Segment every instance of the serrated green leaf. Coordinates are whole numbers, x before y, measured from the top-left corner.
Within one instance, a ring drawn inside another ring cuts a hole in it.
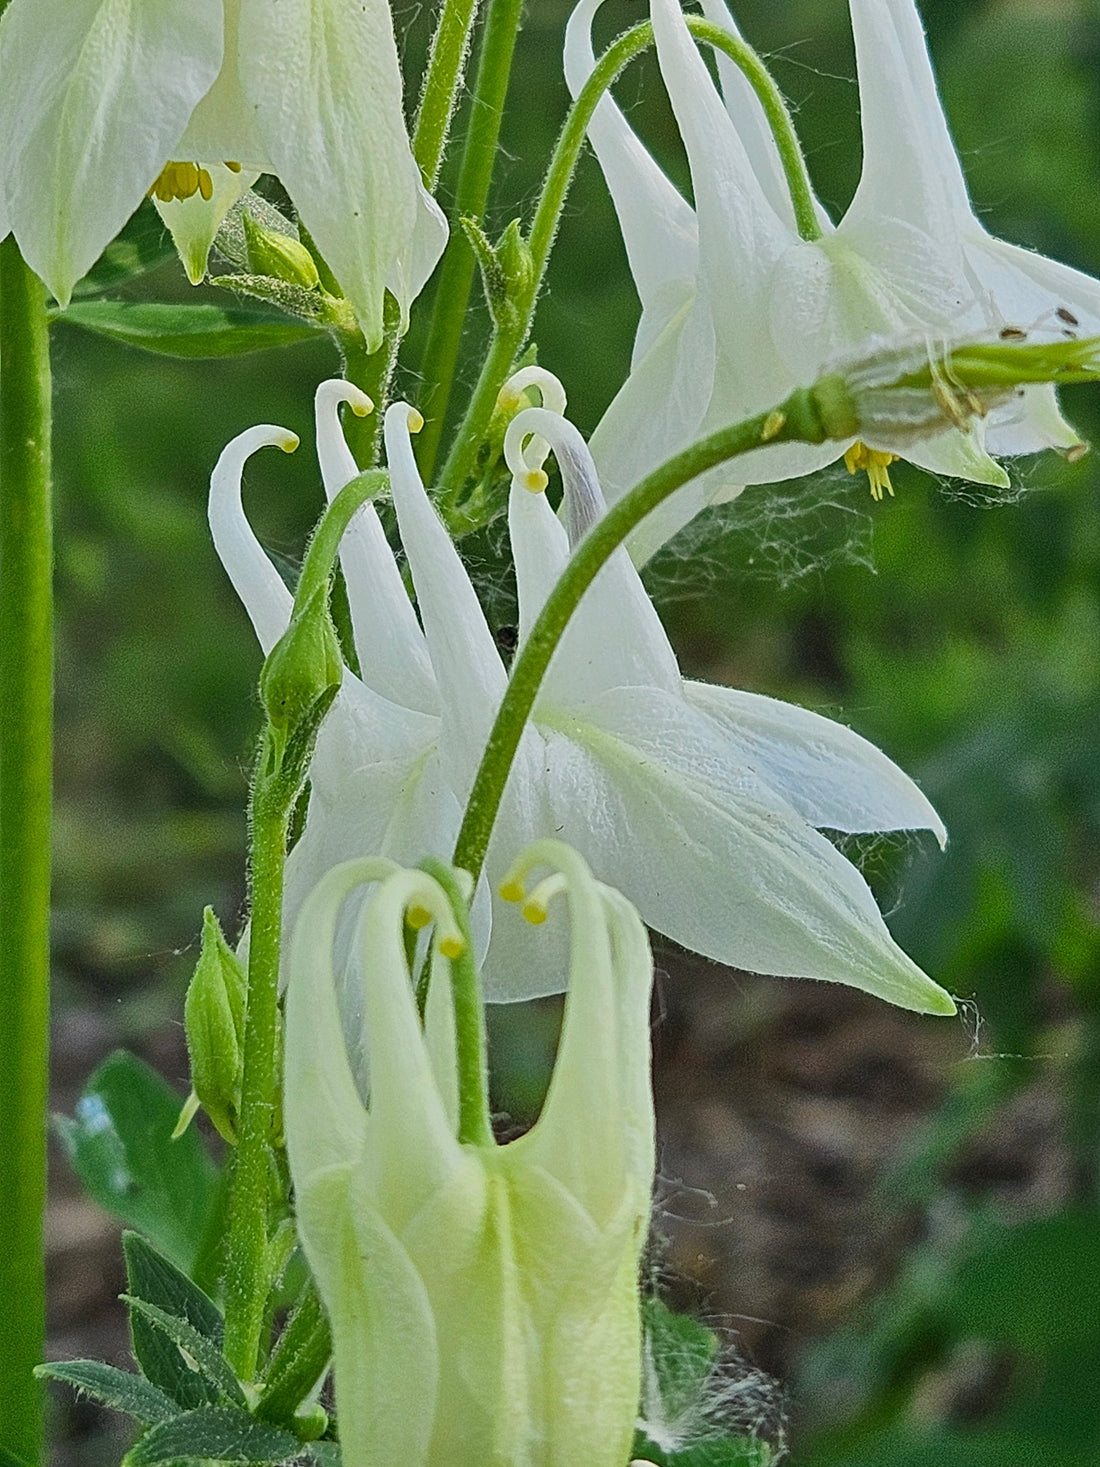
[[[125,1294],[122,1298],[131,1311],[131,1316],[135,1312],[165,1336],[175,1347],[182,1370],[201,1376],[217,1397],[223,1397],[242,1407],[246,1405],[246,1399],[237,1378],[219,1348],[184,1319],[163,1310],[145,1300]]]
[[[285,1461],[301,1453],[300,1443],[293,1435],[274,1426],[257,1421],[245,1412],[221,1407],[189,1411],[150,1429],[131,1449],[123,1460],[123,1467],[151,1467],[155,1464],[196,1459],[247,1464],[273,1464]]]
[[[169,303],[89,300],[52,313],[52,319],[103,335],[121,343],[163,355],[195,359],[221,358],[281,347],[317,337],[317,328],[278,312],[229,307],[207,302],[190,305]]]
[[[196,1131],[171,1141],[182,1098],[145,1063],[121,1050],[104,1061],[90,1078],[72,1118],[55,1118],[56,1127],[72,1164],[87,1191],[100,1206],[147,1235],[177,1266],[189,1272],[217,1199],[218,1173]]]
[[[143,1376],[123,1371],[95,1359],[45,1363],[35,1368],[35,1375],[40,1378],[57,1380],[73,1386],[78,1391],[94,1397],[106,1406],[132,1416],[144,1424],[151,1425],[170,1419],[178,1413],[178,1407],[170,1398]]]
[[[119,287],[176,257],[176,251],[170,235],[151,201],[146,200],[135,213],[114,241],[108,246],[92,269],[73,287],[72,300],[78,301],[96,297]]]
[[[329,1441],[319,1441],[308,1444],[308,1456],[320,1467],[342,1467],[342,1456],[340,1447],[338,1443]]]
[[[138,1235],[130,1232],[123,1234],[123,1247],[130,1293],[187,1322],[216,1348],[220,1348],[224,1323],[215,1305],[196,1285]],[[185,1410],[220,1401],[219,1391],[184,1360],[176,1344],[138,1311],[130,1310],[130,1319],[134,1354],[144,1374]]]

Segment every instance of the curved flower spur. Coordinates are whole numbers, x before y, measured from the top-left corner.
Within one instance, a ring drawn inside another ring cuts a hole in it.
[[[788,138],[800,177],[795,202],[780,149],[759,97],[739,67],[718,53],[718,91],[675,0],[650,0],[659,62],[688,157],[695,208],[690,207],[654,162],[610,97],[601,101],[588,131],[614,200],[643,310],[630,375],[593,435],[592,450],[609,497],[616,499],[661,461],[699,437],[777,402],[837,360],[859,355],[869,338],[939,340],[1017,338],[1035,327],[1094,336],[1100,329],[1100,283],[1077,271],[990,236],[975,216],[939,98],[914,0],[849,0],[857,58],[863,146],[860,187],[836,227],[810,191],[793,131]],[[1081,447],[1079,438],[1061,417],[1052,386],[1034,384],[1022,397],[963,432],[951,427],[907,447],[905,456],[925,469],[982,483],[1007,485],[1005,470],[989,456]],[[733,497],[746,484],[806,475],[844,454],[850,468],[867,468],[875,493],[888,489],[891,457],[854,441],[815,448],[797,444],[760,450],[687,486],[642,525],[630,545],[639,563],[708,502]],[[594,66],[589,30],[601,0],[582,0],[570,19],[565,48],[566,75],[575,95]],[[723,0],[702,0],[706,20],[740,41]]]
[[[285,1123],[300,1237],[331,1322],[340,1436],[345,1461],[366,1467],[482,1467],[489,1462],[525,1463],[530,1467],[620,1467],[629,1455],[640,1388],[639,1258],[646,1231],[654,1166],[653,1116],[649,1080],[649,1009],[652,968],[644,927],[626,899],[595,881],[578,855],[557,841],[531,846],[508,875],[517,887],[538,867],[553,871],[528,897],[532,916],[562,898],[570,915],[571,978],[554,1074],[539,1120],[523,1138],[497,1146],[484,1116],[466,1137],[455,1085],[457,1060],[451,984],[465,954],[462,926],[443,888],[431,876],[376,860],[355,861],[329,871],[304,905],[293,936],[287,997]],[[359,932],[371,1098],[363,1105],[345,1044],[332,961],[339,909],[349,893],[379,882]],[[403,944],[406,917],[435,922],[425,1029],[421,1025]]]
[[[0,205],[26,259],[64,306],[73,288],[149,192],[176,241],[192,281],[201,280],[210,244],[225,213],[261,172],[276,172],[352,305],[371,351],[381,343],[384,289],[390,289],[405,314],[442,253],[448,230],[443,215],[422,186],[405,130],[401,76],[389,7],[381,0],[168,0],[121,7],[108,0],[11,0],[0,25],[0,63],[5,85],[0,110]]]

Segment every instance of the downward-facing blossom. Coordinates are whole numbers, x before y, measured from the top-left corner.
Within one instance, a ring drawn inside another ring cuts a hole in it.
[[[330,870],[303,907],[293,938],[287,998],[285,1121],[299,1235],[332,1326],[335,1386],[344,1461],[361,1467],[485,1467],[490,1463],[545,1467],[622,1467],[629,1453],[640,1390],[639,1256],[645,1239],[654,1165],[653,1115],[649,1084],[649,1000],[652,969],[645,930],[628,901],[595,881],[575,853],[553,841],[530,849],[511,875],[520,881],[534,867],[552,868],[531,898],[569,908],[571,977],[560,1044],[547,1099],[534,1129],[507,1145],[459,1140],[454,1026],[447,957],[461,953],[461,934],[442,888],[426,874],[370,859]],[[369,882],[379,883],[359,933],[370,1079],[369,1108],[362,1104],[344,1034],[333,952],[339,909],[349,894]],[[421,1025],[404,949],[405,915],[434,918],[436,947],[424,1029]]]
[[[589,132],[614,199],[643,310],[630,376],[593,436],[592,448],[609,496],[616,498],[665,458],[699,437],[776,404],[871,338],[974,339],[1041,326],[1086,334],[1100,332],[1100,283],[1075,270],[992,237],[975,216],[937,92],[923,31],[913,0],[849,0],[857,57],[864,163],[856,196],[837,227],[815,199],[818,238],[800,237],[777,146],[758,98],[741,71],[720,53],[718,90],[686,26],[678,0],[650,0],[659,62],[690,164],[693,208],[656,165],[611,99],[600,101]],[[990,457],[1078,445],[1048,386],[1032,386],[1021,399],[965,432],[952,428],[906,449],[906,456],[927,469],[983,483],[1007,484],[1005,470]],[[870,457],[853,444],[788,445],[758,452],[687,487],[641,526],[631,551],[641,561],[709,500],[732,497],[744,485],[807,474],[849,449],[850,465],[882,471],[889,455]],[[582,0],[569,23],[565,55],[567,77],[575,94],[593,67],[590,23],[602,0]],[[723,0],[702,0],[707,19],[737,35]]]
[[[747,970],[846,982],[909,1008],[950,1013],[952,1002],[892,941],[865,881],[816,827],[847,831],[930,828],[942,836],[942,825],[922,793],[884,755],[842,725],[775,700],[683,680],[659,619],[624,551],[597,576],[556,653],[520,746],[488,852],[487,870],[496,892],[516,852],[539,834],[559,835],[583,854],[597,876],[627,894],[648,924],[694,951]],[[424,492],[412,457],[407,410],[396,404],[386,415],[386,442],[392,492],[441,700],[440,761],[459,802],[466,801],[508,676],[459,556]],[[510,504],[510,530],[520,604],[520,644],[569,555],[568,536],[542,495],[529,492],[531,468],[521,449],[529,436],[555,449],[576,537],[604,510],[592,461],[581,436],[557,413],[530,407],[512,420],[505,449],[516,477]],[[521,998],[562,986],[565,968],[531,952],[531,934],[507,919],[497,896],[485,978],[490,998]]]
[[[372,349],[381,341],[383,290],[388,286],[405,310],[440,257],[446,236],[444,217],[422,188],[404,126],[401,78],[389,6],[380,0],[87,0],[11,0],[0,25],[0,199],[26,259],[62,303],[149,191],[179,243],[192,278],[201,278],[210,241],[227,209],[260,172],[276,172],[348,297]]]
[[[553,918],[538,940],[513,917],[497,891],[517,852],[539,837],[562,836],[586,857],[597,876],[627,893],[650,925],[696,952],[748,970],[845,982],[910,1008],[950,1012],[951,1000],[893,944],[863,877],[818,830],[943,829],[923,794],[883,754],[844,726],[777,700],[682,680],[661,624],[625,552],[619,552],[589,590],[554,659],[520,746],[486,858],[493,913],[484,886],[475,912],[488,998],[507,1001],[562,989],[567,979],[565,928]],[[419,609],[418,621],[375,512],[368,504],[355,518],[341,552],[361,672],[345,678],[317,742],[305,829],[287,864],[286,921],[290,926],[307,892],[333,865],[356,856],[383,854],[408,863],[428,854],[448,857],[508,676],[471,581],[419,478],[409,434],[419,415],[400,402],[387,411],[384,432],[392,495]],[[511,495],[510,530],[519,593],[521,642],[570,553],[569,537],[542,495],[529,492],[533,466],[553,447],[563,475],[574,540],[604,509],[592,462],[581,436],[557,413],[531,407],[513,419],[505,444],[517,480]],[[240,475],[246,456],[261,444],[285,441],[285,431],[260,426],[227,447],[211,481],[211,518],[215,543],[267,652],[286,627],[292,600],[240,508]],[[329,497],[356,473],[334,414],[339,400],[366,405],[350,383],[328,383],[318,391],[318,453]],[[565,405],[556,383],[539,374],[548,401]]]

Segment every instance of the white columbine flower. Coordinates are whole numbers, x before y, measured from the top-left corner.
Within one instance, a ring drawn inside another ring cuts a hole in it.
[[[536,915],[556,894],[568,897],[572,977],[553,1077],[539,1120],[526,1135],[505,1145],[458,1140],[455,1047],[448,958],[461,955],[462,938],[442,888],[427,875],[373,859],[331,869],[307,900],[294,931],[287,996],[285,1122],[299,1233],[332,1326],[336,1398],[344,1460],[358,1467],[479,1467],[492,1463],[547,1467],[621,1467],[629,1455],[640,1388],[639,1258],[646,1231],[654,1164],[653,1114],[649,1083],[650,957],[644,927],[626,899],[594,880],[576,853],[554,841],[529,850],[510,875],[521,882],[536,865],[553,871],[531,895]],[[370,1079],[369,1107],[360,1098],[345,1038],[332,954],[341,905],[357,888],[379,882],[359,933]],[[435,954],[424,1029],[419,1018],[404,947],[405,914],[435,920]]]
[[[842,725],[775,700],[683,680],[659,620],[625,552],[619,552],[596,578],[558,649],[520,746],[485,864],[496,893],[516,852],[538,835],[559,835],[583,854],[597,876],[627,893],[649,925],[703,955],[747,970],[844,982],[915,1010],[950,1013],[953,1002],[892,941],[865,881],[816,827],[845,831],[930,828],[943,838],[943,825],[916,786],[879,751]],[[408,436],[408,410],[399,403],[387,412],[385,431],[392,492],[441,700],[440,759],[444,776],[461,803],[466,799],[508,676],[465,570],[420,481]],[[505,440],[514,479],[509,523],[520,598],[520,643],[570,554],[566,533],[543,497],[526,487],[546,481],[521,450],[532,436],[539,460],[551,444],[562,470],[575,539],[604,508],[590,455],[580,435],[557,413],[530,407],[514,418]],[[566,975],[497,904],[485,972],[489,999],[516,999],[562,988]]]
[[[589,131],[615,203],[643,309],[630,376],[593,436],[592,447],[608,495],[615,499],[665,458],[706,434],[771,406],[860,348],[868,338],[981,339],[1040,326],[1092,335],[1100,331],[1100,284],[1089,276],[990,236],[974,214],[936,89],[923,31],[913,0],[849,0],[856,49],[863,141],[863,167],[859,187],[839,226],[814,199],[820,237],[800,238],[777,147],[759,100],[739,68],[719,53],[719,92],[684,22],[678,0],[650,0],[660,66],[689,160],[694,208],[690,207],[650,157],[610,98],[601,101]],[[991,456],[1079,446],[1078,437],[1062,418],[1051,386],[1031,386],[1022,398],[963,432],[954,427],[905,450],[908,459],[933,471],[983,483],[1007,484],[1004,470]],[[867,467],[880,494],[890,454],[870,454],[858,444],[784,445],[757,452],[688,486],[640,527],[631,549],[640,562],[707,502],[734,496],[745,483],[768,482],[812,472],[847,450],[849,467]],[[575,95],[593,67],[590,22],[601,0],[581,0],[568,25],[565,56],[567,78]],[[706,18],[737,35],[722,0],[702,0]]]
[[[7,220],[26,259],[62,303],[148,192],[152,192],[194,278],[200,278],[210,243],[225,212],[261,171],[276,172],[352,304],[371,349],[381,342],[383,290],[388,286],[405,311],[433,269],[447,237],[444,218],[422,187],[403,123],[401,78],[389,6],[381,0],[11,0],[0,25],[0,69],[5,85],[0,110],[0,194]]]

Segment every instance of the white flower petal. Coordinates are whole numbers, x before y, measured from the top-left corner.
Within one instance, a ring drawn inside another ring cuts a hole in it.
[[[170,233],[191,285],[199,285],[205,277],[209,252],[218,229],[229,210],[252,186],[259,175],[255,172],[231,169],[218,161],[201,164],[210,176],[213,191],[210,199],[206,201],[198,191],[190,199],[163,201],[153,196],[154,206]]]
[[[5,81],[0,121],[1,192],[24,257],[64,305],[73,288],[128,219],[173,152],[194,107],[215,78],[222,60],[222,0],[13,0],[0,25],[0,67]]]
[[[257,540],[244,513],[241,498],[241,480],[246,460],[262,446],[276,446],[287,449],[297,445],[297,437],[274,425],[259,425],[237,436],[223,450],[212,473],[208,509],[212,538],[217,552],[253,624],[265,657],[288,627],[294,599]]]
[[[410,598],[376,510],[366,502],[355,515],[343,536],[340,553],[361,675],[366,685],[394,702],[429,713],[438,713],[439,698],[425,640]],[[339,425],[338,408],[341,402],[352,402],[362,408],[368,401],[358,388],[340,378],[319,385],[314,398],[318,457],[326,496],[329,501],[360,472]]]
[[[257,173],[271,172],[271,164],[255,123],[254,114],[242,91],[240,78],[239,49],[240,17],[243,0],[224,0],[224,49],[221,67],[213,84],[195,108],[179,145],[178,158],[192,160],[209,158],[240,163],[241,167]]]
[[[506,682],[506,674],[485,617],[457,550],[427,497],[416,466],[408,430],[409,405],[397,402],[386,411],[384,432],[391,487],[402,540],[407,555],[442,705],[443,730],[441,745],[447,777],[461,799],[466,799]]]
[[[923,29],[913,0],[849,0],[856,51],[863,144],[863,167],[857,192],[845,217],[851,229],[866,216],[889,216],[921,230],[945,253],[953,255],[961,248],[961,233],[971,214],[968,191],[938,93]]]
[[[240,67],[242,89],[255,114],[257,128],[272,163],[311,234],[356,311],[371,352],[381,345],[383,294],[388,279],[397,283],[400,309],[406,314],[413,292],[446,245],[446,227],[441,215],[427,203],[408,141],[402,106],[402,85],[390,11],[384,0],[306,0],[290,5],[277,0],[241,0]]]
[[[691,280],[697,270],[698,242],[693,210],[661,171],[609,95],[605,95],[596,108],[587,131],[613,197],[635,284],[645,312],[653,314],[646,331],[655,336],[662,328],[673,305],[668,290],[674,282]],[[603,0],[581,0],[570,16],[565,35],[564,62],[566,81],[575,99],[595,66],[591,35],[592,21]]]
[[[953,1013],[952,1001],[893,942],[862,876],[832,846],[750,771],[730,769],[723,744],[686,704],[655,692],[621,688],[603,697],[590,722],[573,726],[572,738],[582,769],[573,771],[573,782],[587,781],[588,800],[559,807],[562,838],[582,851],[601,878],[630,893],[649,924],[695,952],[746,970],[835,981],[865,990],[902,1007],[933,1013]]]
[[[845,725],[793,704],[739,690],[686,680],[682,686],[688,702],[715,723],[729,740],[733,761],[751,769],[813,826],[848,832],[932,829],[942,847],[946,842],[946,831],[936,811],[912,780],[875,746]]]

